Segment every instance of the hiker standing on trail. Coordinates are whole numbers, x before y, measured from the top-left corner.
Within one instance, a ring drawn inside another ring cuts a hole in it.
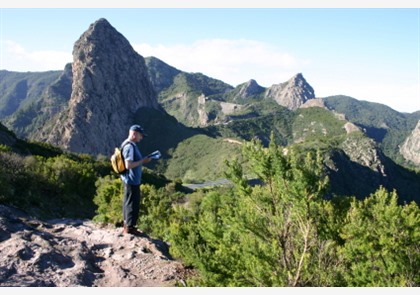
[[[123,148],[122,152],[125,160],[125,165],[127,169],[126,173],[121,174],[121,178],[124,185],[123,213],[124,225],[123,234],[128,234],[141,235],[142,233],[136,229],[136,225],[139,217],[140,201],[140,188],[142,172],[142,165],[150,162],[152,158],[146,157],[143,158],[139,149],[136,144],[142,140],[147,135],[144,130],[140,125],[134,125],[130,127],[128,137],[122,144]]]

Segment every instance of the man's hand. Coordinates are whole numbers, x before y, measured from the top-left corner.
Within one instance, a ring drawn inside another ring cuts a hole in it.
[[[148,157],[146,157],[142,159],[142,163],[145,164],[149,163],[152,159]]]

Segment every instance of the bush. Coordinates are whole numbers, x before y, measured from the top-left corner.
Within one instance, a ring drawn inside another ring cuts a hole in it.
[[[106,177],[99,178],[95,184],[97,188],[96,193],[94,197],[93,202],[97,205],[96,214],[92,220],[103,223],[121,224],[123,221],[122,210],[122,206],[123,186],[120,178],[116,178],[111,176],[104,176]]]

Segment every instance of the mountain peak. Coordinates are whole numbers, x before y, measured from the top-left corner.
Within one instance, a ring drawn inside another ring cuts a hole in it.
[[[264,91],[264,88],[259,85],[254,79],[250,79],[249,81],[244,83],[241,86],[240,84],[240,89],[237,95],[237,97],[242,98],[244,98],[261,93]]]
[[[104,18],[101,18],[99,19],[91,25],[94,26],[101,26],[99,25],[106,26],[111,26],[109,22]]]
[[[302,73],[297,73],[296,75],[291,78],[291,79],[298,80],[305,80]]]
[[[160,109],[155,92],[149,78],[144,58],[135,51],[126,38],[110,25],[106,19],[102,18],[91,25],[74,44],[72,69],[73,75],[72,91],[68,106],[57,119],[51,132],[46,132],[46,141],[70,151],[92,154],[110,154],[114,148],[127,136],[128,128],[134,121],[134,115],[138,109],[145,107],[147,108]]]
[[[295,110],[305,103],[307,101],[315,98],[314,90],[307,82],[301,73],[298,73],[286,82],[284,83],[272,85],[271,87],[266,90],[265,97],[274,99],[278,104],[288,108],[288,109]]]

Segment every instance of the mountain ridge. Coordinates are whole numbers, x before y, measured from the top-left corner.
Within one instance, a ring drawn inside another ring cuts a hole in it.
[[[128,40],[104,19],[100,19],[88,28],[74,44],[74,63],[66,65],[64,72],[53,72],[55,79],[42,87],[34,88],[39,95],[27,95],[28,103],[22,98],[12,114],[4,115],[14,90],[18,90],[22,80],[16,80],[10,91],[0,91],[0,113],[5,125],[21,137],[52,144],[73,152],[97,155],[109,155],[115,146],[119,145],[126,136],[128,126],[139,122],[152,131],[146,142],[142,143],[145,154],[161,147],[163,155],[162,161],[153,164],[162,174],[166,171],[186,171],[175,176],[185,180],[192,174],[199,180],[207,175],[196,174],[198,168],[177,169],[175,165],[186,165],[178,158],[177,148],[183,146],[182,142],[189,139],[195,150],[184,150],[193,154],[200,149],[199,144],[211,146],[214,138],[230,138],[235,141],[250,140],[257,138],[267,145],[270,139],[270,133],[274,131],[277,143],[281,145],[330,146],[342,149],[352,130],[362,133],[375,141],[379,146],[365,145],[368,150],[354,149],[344,149],[348,158],[362,167],[369,167],[363,161],[373,155],[377,147],[385,151],[386,156],[400,164],[416,169],[416,163],[407,158],[417,147],[419,143],[415,141],[406,146],[405,155],[400,152],[399,147],[411,134],[420,118],[420,112],[403,114],[383,105],[359,101],[353,98],[341,96],[317,98],[314,90],[300,72],[287,81],[264,88],[252,79],[235,87],[200,73],[186,73],[154,57],[144,58],[133,50]],[[210,158],[215,162],[221,159],[215,148]],[[0,75],[6,76],[14,74],[2,71]]]

